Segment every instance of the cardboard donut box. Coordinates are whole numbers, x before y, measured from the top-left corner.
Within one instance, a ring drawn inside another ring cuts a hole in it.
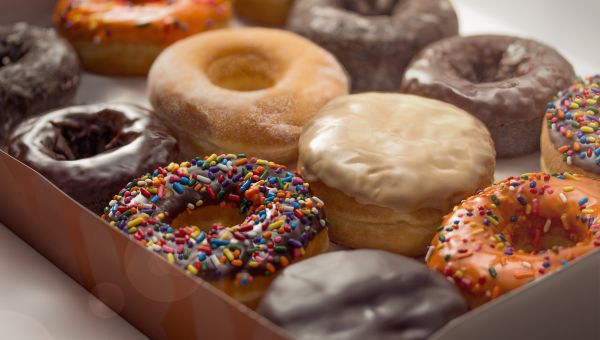
[[[71,277],[147,336],[154,339],[286,339],[292,337],[259,315],[198,278],[186,274],[125,236],[63,193],[41,175],[0,150],[0,221]],[[530,284],[453,320],[433,335],[430,339],[600,339],[600,249],[571,263],[558,272]],[[38,12],[50,13],[42,6]],[[44,6],[51,8],[51,2],[44,2]]]

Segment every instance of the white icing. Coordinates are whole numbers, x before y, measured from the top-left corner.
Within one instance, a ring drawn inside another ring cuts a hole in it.
[[[495,162],[495,151],[489,132],[479,120],[455,106],[438,101],[411,95],[374,93],[337,97],[323,108],[305,128],[300,139],[299,162],[300,170],[308,181],[320,180],[328,186],[335,188],[354,198],[360,203],[368,203],[391,208],[401,212],[409,212],[424,208],[432,208],[447,211],[461,199],[474,192],[482,182],[482,178],[491,183]]]

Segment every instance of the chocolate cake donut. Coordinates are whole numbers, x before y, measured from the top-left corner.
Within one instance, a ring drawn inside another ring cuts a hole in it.
[[[441,100],[455,105],[471,113],[484,122],[490,131],[495,145],[498,157],[510,157],[531,153],[539,148],[541,122],[547,104],[560,89],[568,87],[575,78],[574,71],[570,63],[551,47],[532,40],[508,36],[490,35],[480,35],[465,37],[452,37],[433,43],[418,54],[406,71],[401,87],[401,92],[415,94]]]
[[[440,275],[413,259],[377,250],[353,250],[332,252],[305,260],[288,267],[275,279],[258,308],[258,312],[286,330],[294,337],[300,339],[425,339],[450,320],[466,312],[467,306],[457,289]]]
[[[0,26],[0,145],[2,145],[6,136],[11,128],[24,119],[40,112],[67,104],[71,101],[75,94],[79,83],[80,75],[79,63],[76,54],[69,44],[55,34],[53,30],[30,26],[24,23],[20,23],[10,26]]]
[[[127,104],[98,104],[94,105],[71,107],[47,113],[39,117],[33,117],[19,124],[7,139],[8,153],[38,171],[66,193],[83,205],[96,213],[101,213],[105,205],[120,188],[135,176],[176,159],[178,155],[178,143],[165,126],[157,120],[151,112],[141,107]]]
[[[379,91],[398,91],[402,75],[411,58],[421,49],[432,42],[458,33],[458,23],[456,15],[448,0],[298,0],[295,4],[288,19],[287,28],[307,37],[334,54],[349,73],[352,81],[352,92]]]

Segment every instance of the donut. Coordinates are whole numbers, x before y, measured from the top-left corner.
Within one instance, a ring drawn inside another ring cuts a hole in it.
[[[598,115],[598,106],[597,102],[600,97],[600,75],[576,80],[571,86],[562,90],[547,104],[545,120],[542,125],[541,146],[541,167],[543,171],[562,172],[576,172],[595,179],[600,179],[600,140],[598,133],[600,122]]]
[[[296,339],[425,339],[447,322],[467,311],[467,304],[457,289],[440,275],[415,260],[380,250],[354,250],[330,252],[287,267],[274,281],[261,302],[257,311],[287,331]]]
[[[293,4],[294,0],[234,0],[233,6],[236,15],[244,19],[255,23],[267,25],[280,26],[284,25],[287,19],[290,9]]]
[[[150,1],[132,0],[59,0],[56,5],[53,17],[54,24],[60,33],[72,43],[80,57],[83,66],[86,70],[101,74],[117,76],[141,76],[146,75],[153,61],[165,47],[182,38],[211,29],[227,26],[231,15],[229,0],[154,0]]]
[[[255,306],[273,278],[285,267],[292,263],[327,250],[329,244],[322,201],[313,195],[308,184],[300,176],[288,171],[285,166],[240,154],[218,155],[214,154],[208,157],[192,159],[188,162],[169,164],[130,182],[116,195],[105,210],[104,219],[131,238],[191,275],[201,278],[244,304]]]
[[[116,191],[129,181],[134,174],[152,170],[156,166],[167,163],[177,158],[178,144],[167,128],[154,117],[148,110],[136,105],[124,104],[94,104],[96,105],[74,106],[50,112],[38,117],[33,117],[18,125],[7,140],[8,153],[40,173],[71,197],[92,211],[99,214]]]
[[[0,146],[2,145],[11,128],[28,117],[46,110],[62,106],[68,104],[74,97],[80,81],[80,72],[78,59],[72,48],[62,39],[56,36],[54,31],[29,25],[25,23],[19,23],[11,26],[0,25]]]
[[[401,92],[419,95],[441,100],[455,105],[471,113],[484,122],[490,131],[499,157],[512,157],[527,154],[539,149],[540,124],[547,103],[559,90],[569,86],[575,77],[572,66],[553,48],[535,41],[516,37],[492,35],[480,35],[465,37],[452,37],[433,43],[418,54],[407,69],[401,84]]]
[[[600,182],[578,175],[564,172],[560,174],[532,173],[506,179],[497,183],[460,203],[453,211],[445,217],[431,243],[426,259],[428,266],[442,273],[458,286],[472,309],[539,278],[558,270],[573,260],[586,254],[600,246],[600,224],[596,224],[600,211],[598,200]]]
[[[492,183],[495,165],[495,153],[489,133],[480,121],[457,107],[435,100],[411,95],[384,93],[367,93],[338,97],[327,104],[304,129],[300,138],[298,169],[311,184],[316,194],[328,203],[328,218],[331,223],[329,230],[332,241],[348,248],[375,248],[412,256],[423,255],[443,216],[460,200],[473,194],[476,190]]]
[[[300,36],[280,30],[256,28],[219,30],[192,37],[175,44],[160,55],[149,73],[149,96],[156,113],[173,127],[192,149],[189,153],[200,154],[241,152],[277,162],[286,163],[297,160],[297,142],[303,125],[324,105],[333,98],[348,93],[348,80],[342,68],[330,54]]]
[[[288,20],[287,28],[310,39],[334,54],[348,72],[352,81],[352,92],[381,91],[397,92],[405,69],[414,55],[428,44],[442,38],[458,34],[458,20],[450,2],[446,0],[300,0],[295,3]]]

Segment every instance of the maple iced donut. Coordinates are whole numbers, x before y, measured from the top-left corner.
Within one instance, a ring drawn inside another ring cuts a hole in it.
[[[576,80],[571,86],[562,90],[547,104],[546,115],[542,125],[541,146],[541,166],[543,171],[560,172],[575,172],[600,180],[600,138],[598,134],[600,130],[600,117],[598,113],[600,94],[600,75]]]
[[[162,53],[154,64],[149,74],[149,90],[150,100],[157,114],[170,124],[193,149],[193,154],[205,154],[225,152],[241,152],[283,163],[297,160],[297,143],[302,127],[318,110],[330,100],[348,92],[348,80],[343,70],[334,57],[321,48],[296,34],[280,30],[256,28],[237,29],[217,30],[188,38],[173,45]]]
[[[233,3],[234,10],[236,14],[243,19],[260,24],[279,26],[285,24],[291,7],[295,0],[238,0]]]
[[[598,195],[600,191],[600,182],[582,176],[565,173],[554,175],[543,173],[531,173],[501,181],[460,203],[453,211],[445,217],[433,239],[426,258],[428,266],[439,271],[452,280],[461,289],[471,308],[478,306],[526,284],[531,281],[557,271],[567,263],[588,253],[600,246],[600,226],[597,222],[600,215]]]
[[[76,49],[84,68],[90,71],[108,75],[135,76],[146,75],[153,61],[160,52],[170,44],[185,37],[211,29],[227,26],[231,15],[229,0],[169,0],[135,1],[113,0],[104,1],[90,0],[59,0],[56,5],[53,20],[57,29]]]
[[[298,167],[303,176],[310,182],[316,194],[328,203],[328,215],[331,241],[350,248],[377,248],[412,256],[423,255],[442,218],[460,200],[473,194],[476,190],[492,183],[495,165],[495,153],[489,132],[481,122],[466,112],[452,105],[418,96],[398,94],[368,93],[336,98],[326,105],[305,128],[300,138]]]
[[[113,199],[105,210],[103,218],[134,240],[190,274],[201,278],[245,304],[255,306],[273,278],[285,267],[292,263],[327,250],[329,244],[323,208],[324,202],[313,195],[309,185],[298,175],[289,171],[283,166],[269,161],[234,154],[213,156],[193,159],[180,164],[172,163],[131,181]]]
[[[533,40],[508,36],[492,35],[479,35],[464,37],[453,37],[441,40],[426,47],[413,59],[405,72],[400,91],[441,100],[458,106],[474,115],[485,123],[492,135],[498,157],[512,157],[534,152],[539,148],[540,125],[546,105],[558,91],[568,86],[575,78],[573,67],[560,53],[548,46]]]

